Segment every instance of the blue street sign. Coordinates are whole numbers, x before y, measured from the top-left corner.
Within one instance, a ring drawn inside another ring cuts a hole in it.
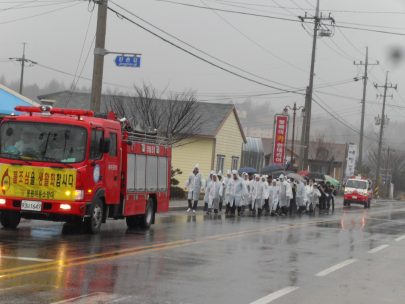
[[[380,175],[382,183],[383,182],[389,182],[390,180],[390,176]]]
[[[141,58],[140,57],[128,56],[117,56],[115,59],[116,66],[121,67],[140,67]]]

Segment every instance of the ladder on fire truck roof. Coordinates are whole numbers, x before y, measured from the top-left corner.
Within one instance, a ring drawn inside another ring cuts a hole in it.
[[[153,144],[165,146],[170,146],[171,144],[171,137],[168,137],[158,136],[158,133],[154,134],[149,134],[146,132],[142,132],[138,131],[130,132],[124,131],[124,141],[131,141],[136,142]]]

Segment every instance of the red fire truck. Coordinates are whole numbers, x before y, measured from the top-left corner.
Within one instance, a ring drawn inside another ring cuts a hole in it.
[[[351,176],[346,182],[344,190],[344,200],[343,204],[350,207],[350,204],[359,204],[364,205],[364,208],[370,208],[371,201],[373,197],[372,182],[365,177]]]
[[[118,219],[125,219],[129,228],[138,227],[149,228],[154,222],[156,212],[167,212],[169,207],[170,185],[171,146],[169,138],[158,137],[157,133],[134,132],[126,119],[119,119],[112,111],[107,115],[96,115],[91,111],[86,110],[54,108],[47,106],[34,107],[26,106],[19,106],[14,109],[23,113],[19,116],[9,116],[2,119],[0,127],[0,222],[3,227],[16,228],[22,218],[65,222],[82,224],[90,233],[97,233],[107,218]]]

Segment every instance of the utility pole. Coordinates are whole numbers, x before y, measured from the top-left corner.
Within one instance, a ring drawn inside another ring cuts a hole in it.
[[[9,58],[9,59],[17,62],[21,62],[21,72],[20,81],[19,94],[23,95],[22,94],[23,90],[23,86],[24,72],[25,62],[30,63],[30,67],[31,66],[38,63],[36,62],[25,58],[25,49],[26,43],[23,43],[23,53],[22,58]]]
[[[390,186],[392,175],[391,176],[388,183],[387,176],[388,178],[388,168],[389,162],[390,150],[394,155],[395,151],[396,150],[390,149],[390,147],[387,148],[389,149],[382,149],[387,151],[386,170],[386,176],[385,174],[386,178],[385,178],[387,185],[386,196],[389,196],[389,192]]]
[[[392,88],[397,89],[397,85],[393,86],[391,83],[389,87],[388,86],[388,73],[387,71],[386,80],[384,86],[379,85],[376,83],[374,83],[374,87],[376,88],[380,87],[384,87],[383,104],[382,111],[382,115],[380,125],[379,148],[378,146],[377,168],[376,171],[376,186],[378,186],[379,177],[380,165],[381,154],[382,146],[383,130],[385,123],[386,118],[385,115],[385,107],[387,90],[388,88]]]
[[[296,103],[294,103],[294,107],[292,109],[290,106],[286,106],[283,111],[283,113],[286,117],[288,115],[288,111],[287,108],[288,108],[293,111],[293,126],[292,141],[291,156],[290,165],[291,163],[290,170],[294,172],[293,167],[294,161],[293,163],[294,155],[294,149],[295,125],[296,111],[302,109],[302,111],[301,116],[305,119],[306,112],[304,107],[302,106],[301,105],[298,109],[296,106]]]
[[[360,60],[360,63],[356,64],[354,61],[354,65],[363,65],[365,66],[365,70],[363,78],[363,95],[362,102],[361,123],[360,134],[359,151],[358,166],[361,171],[362,165],[362,158],[363,146],[364,126],[365,110],[366,90],[367,82],[368,78],[367,73],[368,75],[368,65],[377,65],[379,64],[378,60],[376,64],[369,64],[368,61],[368,47],[366,47],[366,57],[364,65]],[[356,81],[360,80],[357,78],[355,78],[355,82]]]
[[[94,56],[93,77],[92,81],[91,102],[90,109],[95,112],[100,112],[101,99],[102,91],[103,69],[104,65],[105,45],[106,32],[107,20],[107,8],[108,0],[92,0],[98,4],[98,18],[97,22],[96,43],[94,51]]]
[[[317,0],[316,12],[314,17],[307,17],[307,15],[304,17],[299,16],[298,18],[303,22],[309,19],[314,20],[313,41],[312,52],[311,65],[309,86],[307,87],[305,105],[306,112],[306,116],[303,120],[303,123],[301,141],[300,161],[301,171],[308,166],[308,155],[310,135],[311,110],[312,106],[312,95],[313,91],[315,62],[316,49],[316,45],[318,33],[318,29],[320,24],[323,20],[329,20],[335,23],[334,19],[330,16],[326,18],[319,17],[319,4],[320,0]],[[327,31],[322,30],[322,37],[330,37],[332,32],[327,33]]]

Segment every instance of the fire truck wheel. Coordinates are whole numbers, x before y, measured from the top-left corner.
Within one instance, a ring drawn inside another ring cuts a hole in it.
[[[154,212],[153,206],[153,202],[152,198],[149,198],[147,202],[145,213],[145,214],[141,216],[140,224],[141,228],[148,229],[151,225],[153,220]]]
[[[127,227],[131,229],[134,228],[138,227],[138,224],[139,220],[137,216],[135,215],[133,216],[127,216],[126,219]]]
[[[367,204],[368,204],[367,208],[370,208],[371,206],[371,200],[368,200]]]
[[[0,215],[0,222],[3,227],[8,228],[15,228],[19,225],[21,217],[20,213],[15,211],[2,211]]]
[[[346,206],[347,204],[346,200],[343,201],[343,206]]]
[[[90,210],[90,217],[85,218],[86,231],[87,229],[89,233],[95,234],[98,233],[101,227],[103,214],[103,204],[101,200],[102,199],[99,199],[93,203]]]

